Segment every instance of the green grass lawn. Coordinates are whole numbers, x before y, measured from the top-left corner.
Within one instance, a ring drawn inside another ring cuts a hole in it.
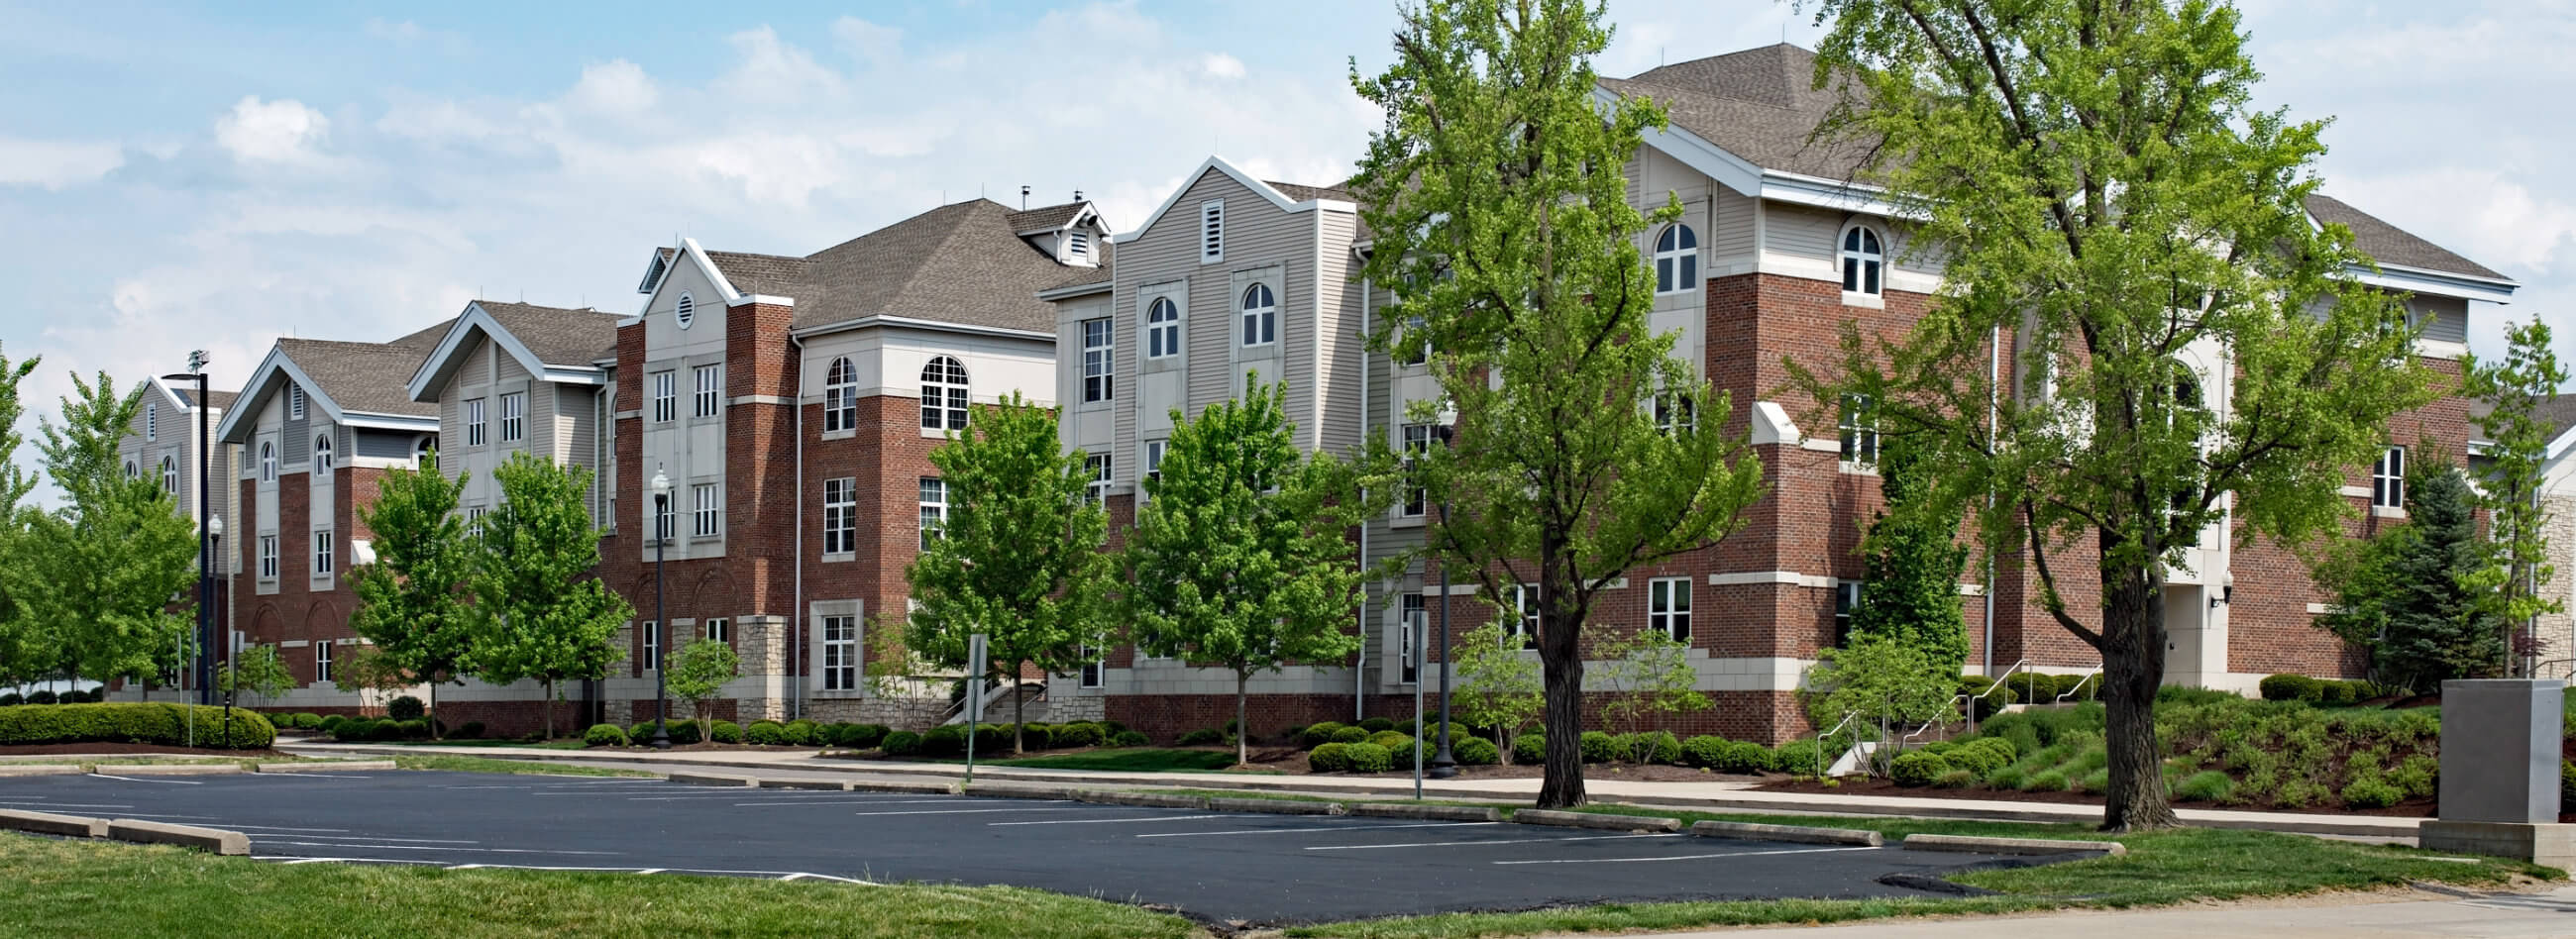
[[[979,760],[979,765],[1052,769],[1140,772],[1200,772],[1226,769],[1234,765],[1234,753],[1191,749],[1129,748],[1100,750],[1060,755]]]
[[[540,774],[586,776],[650,777],[655,774],[638,770],[538,762],[531,760],[508,760],[443,754],[418,756],[400,755],[393,756],[397,768],[408,770],[435,770],[511,774]]]
[[[315,864],[277,865],[174,848],[62,840],[0,832],[0,921],[12,935],[152,935],[363,936],[667,936],[672,935],[914,937],[1189,937],[1203,934],[1187,920],[1126,905],[1021,888],[902,885],[870,886],[715,877]]]
[[[508,739],[476,738],[469,739],[370,741],[374,745],[463,748],[508,747],[571,750],[585,749],[588,744],[577,738],[571,738],[538,742],[530,742]]]

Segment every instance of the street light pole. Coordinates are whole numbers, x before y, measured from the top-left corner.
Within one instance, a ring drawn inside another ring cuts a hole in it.
[[[212,704],[213,672],[208,653],[212,637],[213,582],[211,564],[214,556],[212,547],[214,535],[210,528],[210,431],[208,399],[208,378],[204,370],[208,360],[203,350],[194,350],[188,355],[190,372],[163,376],[166,381],[193,382],[195,390],[192,403],[198,418],[197,450],[199,475],[196,497],[200,538],[200,568],[197,634],[199,641],[198,657],[191,670],[197,681],[199,704]]]
[[[1437,752],[1429,771],[1430,777],[1444,779],[1456,777],[1458,770],[1451,746],[1451,723],[1450,719],[1452,670],[1449,612],[1450,602],[1450,570],[1444,557],[1441,566],[1440,680],[1440,721]],[[1454,431],[1447,423],[1434,427],[1433,433],[1445,449],[1449,445]],[[1444,539],[1446,525],[1449,520],[1450,504],[1444,493],[1440,506],[1440,521]]]
[[[237,678],[233,673],[233,661],[230,636],[223,631],[223,623],[214,619],[210,609],[205,615],[211,626],[209,634],[222,634],[225,671],[228,678]],[[212,516],[206,523],[210,557],[221,558],[220,545],[224,530],[224,524],[220,516]],[[230,723],[234,692],[230,687],[224,691],[223,740],[230,746]],[[210,575],[206,580],[208,603],[200,606],[210,605],[216,593],[213,581]],[[226,682],[228,686],[238,682]]]
[[[670,537],[667,508],[672,483],[659,468],[650,483],[656,506],[654,526],[656,553],[655,567],[656,601],[651,665],[655,674],[656,690],[656,710],[655,731],[649,744],[652,748],[667,750],[672,746],[667,730],[667,702],[664,677],[666,664],[663,660],[667,625],[664,606],[664,559],[667,541]]]

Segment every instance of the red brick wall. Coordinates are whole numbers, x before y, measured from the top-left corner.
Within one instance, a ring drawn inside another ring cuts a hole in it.
[[[240,570],[233,578],[237,622],[232,626],[245,632],[246,642],[263,644],[287,641],[321,642],[354,637],[348,623],[357,603],[349,577],[353,539],[373,537],[356,518],[359,506],[372,506],[379,496],[386,470],[343,466],[334,469],[333,504],[322,509],[332,513],[335,575],[330,589],[317,591],[312,588],[311,486],[306,476],[283,475],[277,485],[279,577],[275,594],[257,593],[257,526],[245,523],[232,532]],[[313,685],[317,669],[310,646],[283,650],[280,656],[299,685]],[[258,481],[240,480],[242,519],[258,518]],[[334,649],[334,667],[347,661],[352,648]]]

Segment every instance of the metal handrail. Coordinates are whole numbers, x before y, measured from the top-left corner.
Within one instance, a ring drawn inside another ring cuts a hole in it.
[[[2576,678],[2576,658],[2558,658],[2535,663],[2531,671],[2531,677],[2536,678],[2546,677],[2546,670],[2553,666],[2567,666],[2570,678]]]
[[[1817,762],[1815,775],[1821,779],[1826,768],[1823,746],[1825,740],[1857,719],[1859,712],[1855,710],[1846,713],[1843,718],[1830,728],[1817,734],[1814,739],[1818,745],[1814,748]]]
[[[2066,691],[2056,696],[2053,703],[2064,703],[2074,696],[2087,683],[2092,682],[2101,675],[2102,670],[2097,668],[2087,672],[2084,677]]]

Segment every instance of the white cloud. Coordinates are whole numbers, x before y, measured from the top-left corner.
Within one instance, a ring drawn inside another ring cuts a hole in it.
[[[608,113],[633,113],[653,107],[659,101],[659,90],[640,66],[623,59],[585,67],[578,82],[566,96],[567,104]]]
[[[1222,53],[1210,53],[1203,58],[1203,69],[1208,75],[1223,79],[1238,79],[1244,77],[1246,70],[1244,63],[1230,55]]]
[[[248,162],[291,162],[304,160],[316,155],[308,148],[327,134],[329,120],[321,113],[297,101],[284,99],[266,103],[256,96],[246,96],[216,121],[215,134],[217,142],[238,159]]]
[[[466,51],[467,43],[463,34],[451,31],[427,28],[412,20],[390,22],[378,17],[371,17],[362,26],[363,33],[371,37],[389,42],[399,47],[429,46],[447,54],[457,54]]]
[[[0,139],[0,185],[26,185],[55,190],[96,181],[124,164],[123,150],[118,144]]]
[[[834,22],[831,28],[835,38],[861,60],[873,65],[881,66],[892,63],[900,54],[902,35],[901,29],[876,24],[853,16],[844,16]]]

